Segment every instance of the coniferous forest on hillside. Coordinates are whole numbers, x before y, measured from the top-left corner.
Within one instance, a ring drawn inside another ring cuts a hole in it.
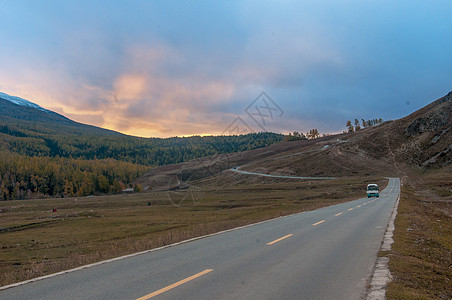
[[[83,134],[69,126],[61,125],[54,128],[38,123],[28,121],[14,122],[5,122],[0,122],[0,200],[25,199],[40,197],[48,197],[83,196],[106,193],[118,193],[130,185],[133,180],[154,166],[183,162],[192,159],[220,153],[243,151],[268,146],[283,139],[283,135],[272,133],[256,133],[234,136],[223,136],[156,138],[140,138],[110,132],[100,133],[94,130]],[[141,186],[134,186],[135,190],[140,190]]]

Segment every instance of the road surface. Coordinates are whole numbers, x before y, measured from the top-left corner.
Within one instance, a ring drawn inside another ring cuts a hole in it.
[[[295,179],[314,180],[320,180],[331,179],[335,179],[335,177],[302,177],[298,176],[278,175],[274,175],[270,174],[258,173],[253,172],[245,171],[238,169],[241,167],[237,167],[237,168],[228,169],[231,171],[243,174],[251,175],[268,177],[275,178]]]
[[[399,193],[399,179],[390,179],[388,186],[381,194],[380,198],[363,198],[358,200],[281,218],[166,248],[60,275],[0,291],[0,299],[189,299],[360,299],[365,295],[366,284],[371,274],[390,216]]]

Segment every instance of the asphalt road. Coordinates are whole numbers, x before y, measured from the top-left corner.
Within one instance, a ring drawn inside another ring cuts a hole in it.
[[[381,193],[380,198],[364,198],[354,201],[294,215],[227,232],[171,247],[91,267],[0,291],[0,299],[151,299],[201,299],[361,299],[365,294],[366,284],[371,274],[390,216],[399,193],[399,179],[390,179],[388,187]]]
[[[296,176],[278,175],[274,175],[270,174],[258,173],[245,171],[238,169],[241,167],[237,167],[237,168],[228,169],[231,171],[243,174],[251,175],[269,177],[274,178],[278,178],[297,179],[316,180],[335,179],[335,177],[304,177]]]

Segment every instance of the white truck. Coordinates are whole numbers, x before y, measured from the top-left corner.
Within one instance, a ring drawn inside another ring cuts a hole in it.
[[[374,196],[378,198],[379,196],[379,189],[377,184],[368,184],[367,187],[367,197],[369,198]]]

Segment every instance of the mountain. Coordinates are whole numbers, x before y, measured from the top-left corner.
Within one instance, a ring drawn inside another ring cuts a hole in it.
[[[163,165],[185,161],[191,159],[219,153],[242,151],[266,146],[282,140],[283,135],[272,133],[255,133],[238,136],[209,136],[203,137],[197,136],[182,138],[143,138],[125,135],[117,132],[73,121],[61,115],[23,99],[7,95],[0,99],[0,149],[7,149],[18,154],[35,156],[66,157],[89,159],[114,159],[148,166]]]
[[[11,96],[7,94],[0,92],[0,98],[7,100],[11,102],[20,106],[27,107],[36,108],[34,109],[41,110],[46,112],[50,112],[36,104],[29,101],[15,96]]]
[[[4,124],[10,124],[14,127],[18,123],[23,130],[35,131],[33,130],[39,127],[38,131],[42,133],[61,133],[83,135],[89,134],[93,135],[110,136],[123,136],[123,134],[109,130],[97,127],[76,122],[62,115],[43,108],[36,104],[24,99],[17,97],[8,95],[0,92],[0,121]]]
[[[444,168],[450,166],[452,158],[452,91],[445,96],[403,118],[393,121],[384,123],[379,126],[372,127],[367,130],[360,131],[350,136],[350,143],[341,147],[341,152],[359,153],[365,156],[385,163],[393,166],[396,170],[405,166],[421,171],[426,171]]]
[[[202,180],[196,183],[207,181],[219,186],[242,182],[255,183],[263,177],[246,175],[230,171],[231,168],[257,173],[290,176],[342,177],[379,175],[388,176],[405,176],[411,172],[442,170],[449,170],[452,160],[452,92],[421,109],[401,119],[386,122],[350,133],[328,136],[312,140],[285,142],[239,153],[232,153],[198,159],[178,164],[155,168],[138,178],[135,182],[156,189],[167,189],[170,182],[180,181],[191,181]]]

